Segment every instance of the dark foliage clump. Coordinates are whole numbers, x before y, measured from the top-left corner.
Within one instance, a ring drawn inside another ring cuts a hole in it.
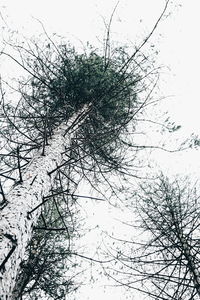
[[[73,144],[73,153],[78,159],[79,169],[86,166],[89,170],[93,169],[95,174],[120,169],[125,156],[124,149],[129,147],[121,139],[122,135],[129,136],[128,124],[132,121],[131,131],[135,131],[136,115],[142,113],[148,99],[144,96],[142,101],[138,95],[145,90],[150,90],[152,86],[150,82],[146,83],[146,78],[151,75],[151,70],[147,75],[147,58],[137,53],[137,57],[131,56],[127,53],[126,48],[118,48],[102,55],[90,46],[80,54],[69,44],[61,44],[57,46],[50,38],[49,43],[40,48],[35,41],[29,48],[24,46],[14,46],[20,58],[16,59],[11,55],[4,53],[16,61],[28,74],[27,78],[19,80],[19,87],[20,101],[14,106],[7,102],[2,90],[2,118],[3,122],[2,133],[7,139],[7,151],[12,155],[2,159],[13,171],[16,164],[16,148],[20,144],[20,160],[23,156],[25,166],[28,161],[33,149],[44,149],[56,128],[61,124],[66,124],[70,117],[86,106],[84,113],[85,120],[77,132]]]

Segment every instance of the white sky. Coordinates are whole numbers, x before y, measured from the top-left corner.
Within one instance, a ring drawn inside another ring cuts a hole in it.
[[[199,75],[200,65],[199,55],[200,51],[200,40],[199,35],[200,21],[199,14],[200,4],[199,0],[186,0],[182,1],[174,0],[170,5],[168,11],[171,15],[166,19],[162,21],[151,42],[159,52],[157,62],[165,66],[162,71],[160,89],[164,96],[174,95],[166,103],[169,114],[177,123],[182,125],[183,128],[180,134],[185,135],[194,132],[200,135],[200,124],[199,117],[200,101],[199,97],[200,77]],[[42,21],[49,34],[54,32],[72,40],[76,44],[78,39],[84,42],[88,41],[98,45],[97,37],[101,40],[105,32],[103,22],[103,18],[108,20],[117,1],[115,0],[59,0],[55,1],[45,0],[36,0],[32,1],[22,0],[15,1],[11,0],[1,0],[0,7],[2,15],[10,27],[24,33],[25,37],[39,34],[42,30],[38,22],[32,18],[36,18]],[[139,44],[142,38],[149,32],[160,13],[164,4],[164,0],[121,0],[114,17],[112,28],[112,38],[123,43],[135,43]],[[176,155],[156,152],[154,156],[162,168],[173,174],[179,172],[186,173],[191,172],[198,176],[200,165],[199,154],[199,150],[193,150],[183,153],[179,153]],[[82,288],[78,297],[84,300],[100,299],[108,300],[112,299],[119,300],[125,299],[125,295],[121,294],[118,290],[104,290],[95,286],[95,289],[86,288]],[[109,218],[106,208],[98,206],[98,213],[94,208],[94,216],[93,223],[97,222],[102,223],[102,218],[105,226],[105,214]],[[132,296],[129,298],[139,300]],[[182,4],[181,8],[179,5],[180,1]],[[3,20],[0,21],[3,25]]]

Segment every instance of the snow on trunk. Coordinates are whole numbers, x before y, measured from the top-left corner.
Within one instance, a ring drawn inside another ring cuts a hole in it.
[[[50,145],[45,147],[45,156],[41,156],[41,151],[38,152],[27,166],[25,171],[23,173],[23,182],[13,187],[7,196],[8,203],[1,212],[0,227],[0,300],[8,300],[12,299],[12,294],[20,264],[24,257],[26,247],[31,238],[33,225],[36,224],[41,212],[40,207],[30,214],[28,213],[43,201],[43,197],[47,195],[51,188],[55,178],[56,172],[51,173],[51,175],[48,174],[63,162],[62,154],[65,150],[65,145],[69,146],[78,126],[83,122],[80,119],[77,125],[73,126],[65,136],[66,129],[70,128],[70,125],[74,123],[80,113],[70,118],[67,125],[60,125],[55,132],[52,138],[49,142]],[[85,106],[81,112],[81,116],[88,108]]]

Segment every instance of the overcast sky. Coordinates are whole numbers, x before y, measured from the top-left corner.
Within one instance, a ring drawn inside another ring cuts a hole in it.
[[[164,66],[161,73],[160,91],[162,95],[169,96],[169,101],[166,102],[166,107],[169,111],[170,117],[183,127],[181,134],[186,135],[194,132],[200,135],[199,106],[199,89],[200,85],[199,78],[200,62],[199,58],[200,48],[199,32],[200,24],[199,12],[200,5],[199,0],[186,0],[184,1],[172,0],[167,13],[168,17],[161,22],[149,45],[149,52],[152,45],[159,52],[156,63]],[[1,0],[1,22],[2,26],[6,27],[5,21],[9,27],[22,33],[26,36],[37,35],[42,32],[41,24],[35,19],[40,19],[49,33],[56,33],[69,39],[76,44],[82,45],[79,41],[91,43],[98,46],[105,33],[104,21],[108,21],[113,9],[117,2],[116,0],[59,0],[55,1],[47,0],[36,0],[32,1],[22,0],[15,1],[11,0]],[[121,0],[114,16],[111,29],[112,33],[112,39],[123,44],[140,44],[141,40],[148,34],[164,6],[164,0]],[[181,173],[192,172],[198,174],[200,165],[199,154],[199,150],[194,150],[172,156],[164,153],[156,153],[159,165],[164,168],[173,173],[183,172]],[[126,297],[117,291],[107,289],[104,294],[104,289],[98,289],[82,288],[80,298],[84,300],[100,299],[105,300],[110,299],[121,300]],[[102,216],[107,215],[107,211],[104,205],[98,212],[99,217],[97,222],[101,223]],[[97,211],[94,210],[95,217],[97,221]],[[132,296],[130,299],[138,299]],[[102,211],[102,215],[99,212]]]

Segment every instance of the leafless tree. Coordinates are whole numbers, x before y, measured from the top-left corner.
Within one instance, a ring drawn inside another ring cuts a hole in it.
[[[199,271],[200,265],[200,238],[199,240],[200,226],[199,217],[200,211],[199,194],[197,185],[192,185],[187,178],[172,181],[162,175],[159,179],[152,184],[147,183],[141,186],[142,191],[137,200],[136,208],[139,218],[136,227],[139,232],[136,239],[125,241],[126,247],[115,255],[116,261],[120,264],[121,268],[117,276],[114,278],[118,283],[142,292],[151,298],[167,300],[174,299],[199,299],[200,295],[200,275]],[[130,226],[134,232],[134,226],[129,223]],[[129,249],[126,253],[127,248]]]

